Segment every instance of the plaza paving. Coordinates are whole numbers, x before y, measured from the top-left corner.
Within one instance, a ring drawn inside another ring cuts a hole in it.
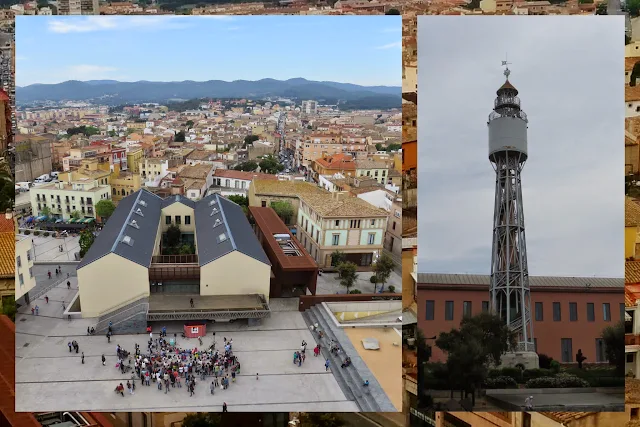
[[[51,236],[45,237],[41,235],[37,236],[30,234],[28,237],[32,239],[35,251],[35,262],[55,262],[74,261],[74,254],[80,251],[78,236],[74,237],[56,238]],[[61,253],[58,246],[63,245],[63,250]]]
[[[338,293],[342,294],[346,294],[346,288],[340,284],[337,273],[322,273],[322,275],[317,277],[317,283],[316,294],[334,294]],[[370,282],[370,277],[374,274],[371,272],[358,272],[358,277],[354,285],[349,290],[358,289],[363,293],[374,293],[374,284]],[[402,285],[402,280],[400,274],[394,270],[391,274],[384,287],[387,292],[389,285],[394,285],[396,293],[401,293]],[[381,284],[377,284],[378,293],[381,287]]]
[[[39,316],[32,316],[29,307],[22,307],[16,319],[16,412],[75,410],[111,411],[219,411],[223,402],[227,403],[230,411],[306,411],[353,412],[359,410],[355,402],[347,400],[331,372],[325,372],[324,359],[314,357],[310,350],[302,368],[293,364],[292,355],[304,338],[312,349],[315,342],[296,307],[297,300],[271,300],[273,314],[260,326],[248,326],[246,322],[222,323],[208,328],[203,344],[206,348],[212,343],[215,330],[217,344],[221,343],[224,337],[233,338],[234,350],[242,365],[242,375],[226,390],[216,389],[215,395],[211,396],[207,383],[199,382],[194,396],[190,397],[185,388],[172,390],[166,394],[154,387],[141,386],[138,380],[135,395],[116,396],[114,389],[120,382],[125,383],[131,374],[122,375],[115,367],[117,343],[129,350],[133,350],[135,342],[146,348],[147,335],[114,335],[109,345],[105,336],[86,336],[87,326],[95,326],[95,319],[75,319],[71,321],[62,319],[62,301],[70,301],[77,291],[76,278],[71,276],[72,289],[68,291],[63,283],[46,292],[51,301],[47,305],[43,297],[32,303],[40,308]],[[168,335],[178,334],[178,345],[184,348],[200,347],[197,339],[183,339],[179,336],[183,324],[175,322],[156,326],[167,326]],[[67,343],[74,339],[79,343],[80,353],[69,353]],[[101,354],[107,357],[106,367],[101,364]],[[85,353],[85,364],[81,364],[81,352]],[[257,372],[261,375],[259,381],[254,377]]]

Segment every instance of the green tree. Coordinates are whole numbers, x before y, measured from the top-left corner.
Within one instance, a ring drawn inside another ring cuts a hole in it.
[[[347,293],[349,293],[349,288],[354,285],[358,277],[356,264],[349,262],[344,262],[339,264],[337,268],[340,280],[340,285],[347,287]]]
[[[108,136],[111,137],[116,137],[117,135],[116,131],[112,130],[108,132]]]
[[[627,3],[627,8],[630,15],[630,16],[635,17],[639,15],[640,13],[640,0],[627,0],[626,5]]]
[[[80,248],[80,258],[84,257],[90,248],[94,241],[95,237],[92,231],[88,229],[83,229],[80,234],[79,244]]]
[[[258,166],[257,162],[251,161],[246,161],[235,166],[233,170],[247,171],[251,172],[256,170]]]
[[[384,14],[389,15],[399,15],[401,14],[399,10],[397,9],[392,9],[394,8],[390,9]]]
[[[386,254],[382,254],[378,259],[374,265],[373,270],[379,282],[382,283],[381,292],[384,291],[384,287],[387,281],[395,267],[393,260]]]
[[[377,151],[384,151],[385,149],[384,145],[381,143],[377,143],[375,144],[376,150]]]
[[[171,224],[168,228],[166,232],[166,240],[167,246],[173,248],[177,247],[180,243],[182,234],[179,226],[175,224]]]
[[[262,158],[259,164],[262,173],[275,174],[283,170],[284,166],[277,161],[273,156],[269,155]]]
[[[15,316],[17,311],[15,299],[14,297],[6,297],[8,298],[3,298],[2,303],[2,314],[6,315],[8,317],[14,322],[15,322]]]
[[[302,413],[300,416],[300,427],[342,427],[346,425],[346,422],[341,418],[339,414],[335,413],[322,413],[310,412],[308,413]]]
[[[106,199],[102,199],[95,205],[95,209],[98,216],[108,219],[113,213],[115,209],[115,206],[112,200]]]
[[[244,144],[250,144],[260,139],[259,138],[257,135],[249,135],[244,138]]]
[[[230,195],[226,198],[233,202],[241,206],[243,206],[248,207],[249,205],[248,199],[246,196],[240,195]]]
[[[185,124],[186,127],[188,128],[192,128],[194,126],[194,122],[192,120],[188,120]]]
[[[386,149],[387,152],[396,151],[402,148],[401,144],[395,143],[391,143],[393,144],[389,144]]]
[[[2,211],[6,211],[6,209],[13,209],[14,205],[15,195],[15,189],[13,175],[10,168],[9,163],[3,158],[0,162],[0,208]]]
[[[335,250],[331,255],[331,266],[336,267],[341,264],[341,263],[346,262],[346,255],[345,253],[338,250]]]
[[[180,131],[175,134],[174,139],[175,142],[185,142],[185,133],[184,131]]]
[[[607,9],[607,2],[601,2],[603,3],[599,3],[596,7],[596,15],[606,15],[608,14]]]
[[[624,344],[625,334],[625,326],[624,321],[620,321],[614,326],[609,326],[604,329],[601,336],[604,341],[606,355],[610,365],[614,365],[616,368],[616,372],[620,375],[624,375],[625,367],[625,348]]]
[[[221,415],[219,414],[209,412],[207,413],[192,413],[185,416],[182,422],[182,427],[219,427],[223,425],[221,419]]]
[[[182,255],[194,254],[195,253],[195,249],[192,245],[188,244],[184,244],[180,246],[178,250],[178,253]]]
[[[516,347],[517,335],[504,323],[500,317],[490,313],[482,313],[475,316],[462,318],[459,329],[453,329],[449,332],[440,333],[436,341],[436,345],[447,354],[447,365],[451,390],[459,390],[472,395],[472,404],[475,405],[475,392],[487,377],[489,364],[499,365],[502,355]]]
[[[81,218],[81,215],[79,211],[76,210],[70,213],[72,214],[70,215],[72,219],[76,219],[76,220]]]
[[[276,201],[271,203],[271,207],[282,220],[285,224],[289,224],[292,216],[294,215],[294,211],[293,207],[290,202],[284,201]]]
[[[48,206],[44,206],[40,211],[41,215],[46,217],[49,218],[51,214],[51,211],[49,207]]]

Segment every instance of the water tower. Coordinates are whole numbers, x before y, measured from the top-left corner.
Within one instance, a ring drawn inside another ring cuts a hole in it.
[[[538,368],[538,359],[535,353],[526,247],[521,178],[521,172],[528,157],[527,144],[528,118],[521,108],[517,90],[509,81],[510,72],[507,61],[503,61],[505,82],[498,90],[493,109],[488,119],[489,141],[489,159],[496,173],[490,291],[490,298],[492,309],[518,336],[517,350],[503,357],[503,365],[523,364],[528,368]]]

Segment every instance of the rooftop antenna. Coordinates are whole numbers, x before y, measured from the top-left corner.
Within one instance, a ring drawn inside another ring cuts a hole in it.
[[[505,53],[505,59],[506,60],[502,61],[502,66],[504,66],[505,67],[504,74],[507,79],[509,78],[510,72],[509,68],[508,66],[512,64],[508,61],[507,53],[506,55]]]

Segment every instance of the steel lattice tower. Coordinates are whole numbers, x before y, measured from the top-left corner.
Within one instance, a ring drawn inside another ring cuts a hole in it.
[[[506,81],[498,90],[493,109],[488,119],[489,141],[489,159],[496,173],[495,201],[494,212],[490,291],[492,310],[502,318],[510,328],[518,334],[518,351],[535,351],[531,313],[531,305],[526,246],[521,180],[521,172],[527,157],[527,134],[528,120],[526,115],[521,109],[517,90],[509,81],[510,72],[507,61],[504,61]]]

